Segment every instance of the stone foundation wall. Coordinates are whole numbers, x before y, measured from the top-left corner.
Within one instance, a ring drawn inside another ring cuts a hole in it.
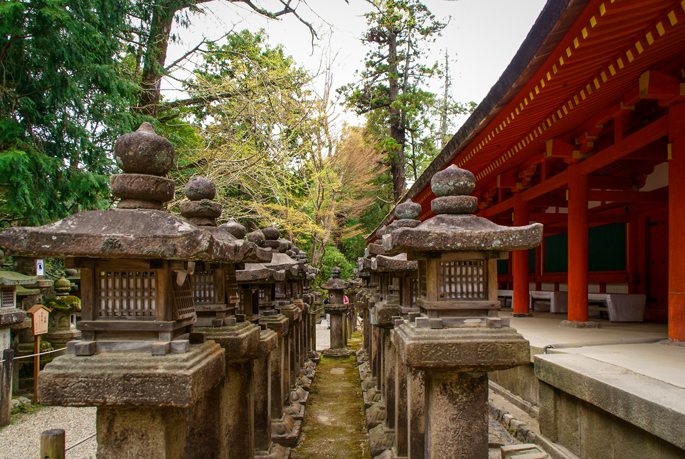
[[[502,387],[491,386],[491,390],[510,392],[508,400],[523,409],[527,402],[535,405],[530,411],[538,415],[542,443],[560,445],[580,458],[625,459],[668,459],[685,458],[685,437],[681,434],[685,421],[685,389],[661,382],[619,367],[581,356],[565,354],[535,355],[535,363],[508,370],[489,373],[490,381]]]
[[[534,405],[538,405],[538,379],[535,377],[534,364],[530,364],[521,366],[506,370],[496,371],[488,373],[490,381],[494,382],[514,394],[526,401]]]
[[[540,382],[541,397],[540,416],[540,424],[541,434],[549,440],[562,445],[581,458],[636,459],[677,459],[685,457],[684,450],[616,416],[612,415],[592,404],[577,398],[544,382]]]

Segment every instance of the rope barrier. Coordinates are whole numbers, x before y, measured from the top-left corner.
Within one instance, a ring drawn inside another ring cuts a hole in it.
[[[95,432],[90,435],[65,448],[65,452],[68,451],[73,448],[96,436],[97,432]]]
[[[66,351],[66,348],[59,348],[61,349],[57,349],[43,352],[36,354],[34,354],[23,356],[16,357],[12,360],[16,360],[28,358],[37,356],[49,354],[62,351]]]
[[[26,358],[34,357],[38,355],[44,355],[48,354],[62,351],[66,351],[66,347],[62,348],[43,352],[42,353],[34,354],[23,356],[14,357],[13,360],[25,359]],[[4,358],[3,360],[0,360],[0,364],[4,363],[5,362]]]

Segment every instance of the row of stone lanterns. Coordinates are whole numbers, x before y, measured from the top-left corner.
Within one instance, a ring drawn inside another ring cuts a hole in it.
[[[396,212],[397,220],[375,233],[382,244],[369,244],[365,257],[358,260],[358,271],[364,282],[358,298],[364,317],[364,351],[358,355],[372,455],[384,458],[447,458],[484,459],[488,457],[488,372],[524,364],[529,361],[529,344],[508,324],[508,319],[498,317],[496,262],[508,251],[533,248],[541,243],[542,225],[537,224],[521,227],[502,227],[482,218],[471,215],[477,209],[477,198],[469,196],[476,183],[470,172],[451,166],[433,175],[431,186],[435,197],[430,204],[434,217],[420,223],[421,206],[410,202],[397,205]]]
[[[216,220],[221,214],[221,206],[213,201],[216,191],[211,181],[197,177],[184,188],[189,201],[181,204],[182,219],[165,211],[162,204],[173,199],[176,184],[165,176],[174,164],[174,146],[154,133],[151,125],[144,123],[138,131],[120,137],[115,147],[115,159],[124,173],[111,177],[112,194],[120,200],[116,209],[78,213],[52,224],[34,228],[11,228],[0,233],[0,244],[8,255],[41,258],[63,258],[67,267],[80,269],[82,310],[78,326],[83,339],[67,342],[67,355],[57,358],[40,373],[37,387],[43,405],[97,406],[98,458],[144,457],[149,458],[285,458],[299,438],[299,425],[307,398],[306,389],[314,374],[310,306],[302,300],[311,270],[305,266],[306,256],[286,241],[281,241],[275,227],[252,233],[245,242],[245,229],[234,221],[217,227]],[[261,291],[268,292],[270,301],[260,301]]]

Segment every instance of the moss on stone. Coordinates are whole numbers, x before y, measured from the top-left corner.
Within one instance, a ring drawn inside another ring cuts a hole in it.
[[[44,303],[46,307],[53,311],[57,310],[58,311],[77,311],[81,309],[81,302],[79,298],[73,295],[69,295],[62,299],[58,299],[55,297],[47,298]]]
[[[365,420],[362,395],[354,357],[344,358],[330,358],[322,357],[310,393],[302,429],[302,442],[292,452],[292,459],[369,459],[368,442],[368,435],[365,429]]]

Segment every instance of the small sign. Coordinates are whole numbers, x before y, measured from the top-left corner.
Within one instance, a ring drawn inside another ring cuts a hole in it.
[[[38,304],[29,309],[27,312],[32,315],[33,329],[33,336],[44,334],[48,332],[49,314],[50,310],[43,305]]]
[[[42,259],[36,259],[36,274],[37,276],[41,276],[44,275],[44,260]]]

